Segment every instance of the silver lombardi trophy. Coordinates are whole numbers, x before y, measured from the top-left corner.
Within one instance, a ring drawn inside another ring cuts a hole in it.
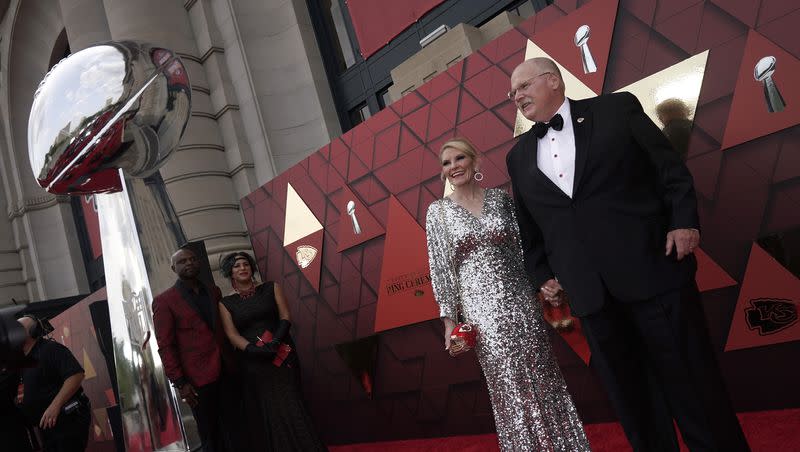
[[[189,450],[196,435],[193,424],[181,422],[180,405],[166,378],[154,338],[151,307],[154,269],[146,267],[142,246],[151,250],[139,228],[148,221],[134,217],[131,198],[137,198],[136,205],[142,207],[141,197],[129,196],[132,186],[143,184],[140,178],[151,176],[164,164],[179,143],[190,114],[191,91],[185,68],[173,51],[142,43],[126,41],[98,44],[71,55],[53,67],[40,84],[35,94],[28,126],[29,158],[34,175],[40,186],[51,193],[64,195],[97,194],[107,294],[114,345],[114,354],[126,451],[170,450],[181,451]]]

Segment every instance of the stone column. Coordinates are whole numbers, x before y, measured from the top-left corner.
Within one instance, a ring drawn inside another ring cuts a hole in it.
[[[253,109],[262,122],[266,136],[267,151],[272,153],[276,173],[281,173],[342,133],[305,0],[220,0],[212,3],[217,16],[227,18],[224,22],[220,21],[220,30],[226,44],[238,41],[243,53],[243,62],[233,61],[240,58],[239,54],[226,52],[232,79],[239,95],[243,111]]]
[[[217,268],[220,255],[235,250],[250,248],[233,181],[228,165],[225,144],[209,95],[208,82],[188,15],[182,2],[153,0],[121,1],[103,0],[112,40],[141,40],[173,50],[182,57],[192,84],[192,114],[180,146],[161,171],[169,195],[187,239],[191,241],[205,241],[213,271]]]
[[[242,111],[236,86],[242,84],[231,79],[231,64],[238,68],[244,67],[243,53],[235,34],[232,39],[225,39],[221,34],[217,23],[230,23],[230,11],[227,7],[227,2],[200,0],[187,5],[192,28],[196,37],[201,62],[206,72],[208,85],[204,87],[195,86],[195,90],[202,90],[209,95],[213,111],[221,130],[229,170],[233,178],[238,198],[242,198],[260,186],[263,182],[275,176],[274,163],[268,149],[260,119],[250,104]],[[247,77],[246,71],[238,71]]]
[[[23,1],[17,0],[11,2],[3,18],[3,44],[1,49],[4,63],[0,81],[0,156],[5,207],[2,211],[7,217],[0,224],[0,230],[3,234],[0,256],[8,267],[5,283],[15,298],[32,301],[76,295],[88,292],[88,286],[80,247],[76,238],[76,229],[69,198],[48,194],[38,186],[31,171],[27,154],[27,124],[34,92],[46,72],[54,49],[64,27],[59,8],[49,2]],[[23,286],[25,294],[20,293]]]
[[[99,42],[109,41],[111,37],[102,0],[58,0],[71,52],[75,53]]]

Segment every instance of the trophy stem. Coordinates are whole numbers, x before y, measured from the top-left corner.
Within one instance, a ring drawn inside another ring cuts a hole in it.
[[[772,77],[767,77],[764,81],[764,91],[768,109],[771,112],[779,112],[785,109],[786,104]]]
[[[96,195],[103,253],[107,295],[119,392],[119,404],[125,436],[126,451],[187,451],[187,433],[184,429],[177,397],[165,375],[155,339],[151,307],[153,296],[132,205],[127,186],[131,181],[125,181],[121,172],[123,191],[111,194]]]
[[[357,235],[361,234],[361,229],[357,219],[354,213],[350,215],[351,217],[353,228],[354,233]]]
[[[592,73],[597,72],[597,67],[587,43],[585,43],[580,46],[584,73]]]

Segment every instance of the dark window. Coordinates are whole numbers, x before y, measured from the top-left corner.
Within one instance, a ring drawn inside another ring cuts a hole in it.
[[[527,18],[535,14],[536,10],[532,1],[530,0],[524,0],[516,3],[508,9],[508,12],[515,14],[523,18]]]
[[[389,93],[390,84],[382,89],[377,94],[378,100],[378,104],[381,110],[392,103]]]
[[[370,109],[366,103],[363,103],[350,110],[349,114],[351,123],[353,127],[358,124],[364,121],[371,116]]]

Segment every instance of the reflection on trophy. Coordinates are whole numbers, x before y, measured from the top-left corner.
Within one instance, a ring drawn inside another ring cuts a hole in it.
[[[590,36],[590,27],[587,25],[581,25],[576,31],[574,38],[574,44],[580,48],[584,72],[585,74],[597,72],[597,67],[594,60],[588,45],[588,40]]]
[[[307,245],[301,245],[297,247],[296,256],[297,262],[300,267],[304,269],[310,266],[313,261],[317,255],[318,251],[317,249],[311,246]]]
[[[773,56],[765,56],[758,61],[754,68],[754,77],[756,81],[762,81],[764,86],[764,92],[768,110],[770,112],[779,112],[785,109],[786,104],[779,91],[772,77],[773,73],[775,72],[777,59]]]
[[[354,233],[357,235],[361,234],[361,229],[355,214],[355,203],[352,199],[347,203],[346,210],[348,215],[350,216],[352,223]]]

